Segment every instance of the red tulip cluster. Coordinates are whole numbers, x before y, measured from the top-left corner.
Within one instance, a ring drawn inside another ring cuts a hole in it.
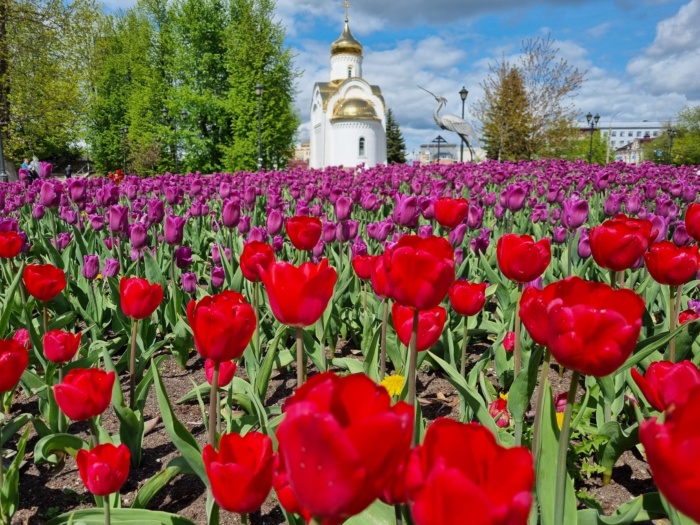
[[[465,220],[469,212],[469,205],[467,200],[463,198],[454,199],[449,197],[443,197],[436,200],[433,205],[434,209],[435,220],[443,227],[449,229],[454,229]]]
[[[647,220],[630,218],[623,215],[617,215],[612,219],[606,220],[602,225],[591,228],[589,234],[590,243],[592,255],[596,263],[603,268],[614,271],[622,271],[632,268],[646,252],[657,233],[653,228],[651,222]]]
[[[0,258],[5,259],[13,259],[21,252],[23,241],[22,237],[16,231],[8,231],[6,232],[0,232]]]
[[[61,270],[50,264],[44,264],[42,265],[29,265],[25,267],[23,274],[23,280],[28,293],[40,301],[47,302],[54,298],[66,288],[66,280],[65,273]]]

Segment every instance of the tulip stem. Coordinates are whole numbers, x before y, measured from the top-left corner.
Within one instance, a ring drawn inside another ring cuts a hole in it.
[[[46,304],[44,302],[43,307],[43,328],[44,332],[43,335],[46,335],[48,332],[48,313]]]
[[[514,372],[513,381],[517,377],[520,371],[522,359],[521,352],[521,332],[520,309],[523,287],[523,283],[518,283],[518,296],[516,304],[515,315],[514,338],[515,336],[514,347]]]
[[[537,463],[540,449],[539,434],[540,436],[542,421],[542,416],[545,392],[548,387],[548,376],[551,354],[546,348],[542,367],[540,372],[539,387],[536,403],[536,409],[533,427],[532,450],[535,462]]]
[[[386,372],[386,339],[387,331],[388,309],[388,298],[383,298],[383,304],[382,323],[381,332],[380,355],[380,382],[384,379]]]
[[[402,525],[403,522],[402,515],[401,505],[397,504],[395,506],[394,504],[395,515],[396,525]]]
[[[259,283],[257,278],[253,285],[253,304],[256,322],[255,339],[255,351],[259,359],[262,355],[262,351],[260,345],[260,325],[259,302]]]
[[[242,514],[241,513],[240,518],[241,525],[248,525],[249,523],[248,515],[246,514]]]
[[[211,384],[209,416],[209,444],[216,449],[217,424],[218,408],[219,403],[218,392],[218,385],[219,379],[220,363],[216,362],[214,364],[214,370]]]
[[[176,273],[175,269],[176,263],[175,248],[173,245],[171,252],[171,263],[170,267],[171,279],[171,284],[172,298],[174,302],[176,317],[180,312],[179,296],[177,288],[176,277],[175,278]]]
[[[677,323],[678,313],[682,296],[682,287],[678,287],[670,286],[669,317],[669,330],[671,333],[675,331]],[[676,342],[674,336],[669,343],[669,359],[671,363],[675,363],[676,349]]]
[[[566,484],[567,465],[566,461],[569,444],[571,418],[580,375],[579,371],[573,371],[569,390],[567,400],[563,423],[559,438],[555,495],[555,506],[554,523],[564,523]]]
[[[109,496],[107,496],[103,498],[103,504],[105,520],[105,525],[111,525],[111,511],[109,499]]]
[[[297,388],[303,385],[306,378],[306,361],[304,353],[303,338],[303,330],[300,326],[296,328],[297,358]]]
[[[95,313],[94,319],[95,323],[93,323],[91,330],[91,336],[93,341],[97,341],[98,339],[97,324],[100,328],[102,327],[101,318],[101,313],[98,309],[94,288],[94,281],[90,280],[88,284],[89,286],[90,296],[93,308],[93,310]]]
[[[461,348],[461,375],[465,377],[466,367],[466,360],[467,348],[469,339],[468,330],[468,316],[464,316],[463,337]]]
[[[574,246],[574,242],[576,233],[574,232],[569,232],[567,255],[567,276],[572,276],[573,273],[572,270],[573,265],[572,260],[572,254]]]
[[[138,320],[134,319],[132,325],[130,353],[130,398],[129,396],[131,410],[135,410],[135,400],[136,378],[136,346],[137,338]]]
[[[23,306],[26,306],[27,300],[25,287],[23,279],[20,279],[19,284],[20,293]],[[10,264],[12,271],[12,275],[16,275],[18,271],[13,259],[10,259]],[[7,281],[10,282],[10,280]]]
[[[2,488],[4,483],[4,468],[3,453],[2,442],[0,439],[0,488]],[[4,417],[0,419],[0,431],[2,428],[2,422],[4,421]],[[0,500],[1,502],[2,495],[1,490],[0,493]]]
[[[90,431],[91,429],[92,444],[91,448],[93,448],[99,444],[99,436],[97,426],[97,417],[89,418]]]
[[[407,402],[415,409],[417,361],[417,343],[419,319],[419,311],[414,308],[413,315],[412,335],[410,341],[409,351],[408,390],[408,398]],[[418,428],[414,424],[413,441],[414,445],[417,445],[418,433]]]

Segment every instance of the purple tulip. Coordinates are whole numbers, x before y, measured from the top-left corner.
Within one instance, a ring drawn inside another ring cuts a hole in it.
[[[561,244],[565,243],[567,238],[567,229],[563,227],[555,227],[553,233],[552,239],[554,243]]]
[[[128,213],[129,211],[127,207],[119,205],[111,205],[108,210],[108,218],[110,231],[117,234],[123,234],[127,233],[129,224],[128,221]]]
[[[580,258],[585,259],[591,256],[591,249],[589,237],[587,228],[579,228],[580,236],[577,250]]]
[[[494,215],[498,220],[502,219],[505,213],[505,208],[499,203],[497,203],[494,207]]]
[[[78,203],[85,201],[86,191],[86,187],[84,179],[75,178],[70,180],[68,184],[68,193],[71,201]]]
[[[589,211],[588,201],[578,198],[578,196],[573,196],[566,199],[562,202],[562,212],[561,217],[562,225],[570,230],[575,230],[585,223],[588,217]]]
[[[268,215],[266,223],[267,233],[273,236],[278,235],[282,231],[283,221],[283,216],[281,212],[277,209],[273,209]]]
[[[477,205],[470,205],[467,218],[467,226],[471,229],[477,229],[481,227],[483,223],[484,208]]]
[[[106,277],[115,277],[119,274],[120,270],[120,264],[118,260],[113,258],[105,258],[105,266],[103,270],[103,275]]]
[[[337,221],[344,221],[350,218],[352,209],[352,201],[348,197],[344,196],[339,196],[335,203],[335,213]]]
[[[167,204],[172,205],[178,203],[179,199],[179,193],[177,188],[173,187],[165,187],[164,193],[166,200]]]
[[[354,258],[359,255],[367,255],[367,246],[365,242],[361,238],[357,238],[351,245],[351,257]]]
[[[197,278],[195,274],[190,272],[186,272],[181,274],[181,281],[182,287],[185,292],[189,294],[195,294],[197,287]]]
[[[42,219],[45,215],[46,211],[44,206],[40,204],[33,206],[33,217],[38,220]]]
[[[359,222],[351,220],[347,220],[337,224],[336,229],[336,239],[341,243],[349,241],[354,239],[357,235],[359,227]]]
[[[646,217],[652,224],[652,235],[655,231],[657,234],[653,241],[654,242],[658,242],[667,239],[668,235],[668,231],[669,225],[668,219],[661,216],[649,213]]]
[[[214,288],[220,288],[224,284],[225,278],[225,273],[223,267],[219,266],[213,266],[211,272],[211,283]]]
[[[501,193],[501,205],[512,212],[520,211],[524,207],[527,194],[526,188],[522,184],[515,183],[507,186]]]
[[[220,247],[219,244],[214,244],[212,248],[212,260],[215,265],[219,265],[222,259],[221,256],[221,251],[223,248],[224,255],[228,261],[231,257],[231,250],[223,246]]]
[[[77,211],[67,207],[60,207],[59,210],[59,217],[67,223],[72,225],[77,224],[78,220],[78,215]]]
[[[0,232],[8,232],[12,231],[17,232],[19,231],[18,225],[19,227],[18,221],[15,219],[8,218],[0,219]]]
[[[180,246],[174,250],[175,263],[178,268],[182,270],[187,269],[192,263],[192,251],[190,247],[186,246]]]
[[[274,252],[279,253],[277,252],[283,251],[282,250],[284,246],[284,238],[281,236],[275,236],[272,241],[272,245]]]
[[[165,217],[164,232],[165,242],[173,246],[179,245],[183,242],[184,232],[184,228],[187,221],[186,218],[173,215],[169,215]]]
[[[322,237],[320,238],[325,242],[330,243],[334,241],[336,237],[336,233],[337,227],[335,223],[328,221],[323,221]]]
[[[91,228],[95,231],[101,231],[104,227],[104,215],[92,214],[89,217]]]
[[[449,233],[449,242],[455,247],[461,246],[463,244],[467,228],[467,224],[461,223]]]
[[[88,280],[94,280],[99,273],[100,265],[99,257],[96,255],[83,255],[84,264],[82,270],[82,275]]]
[[[640,210],[642,205],[642,199],[638,194],[634,193],[626,197],[625,203],[625,210],[628,215],[632,216],[637,214]]]
[[[490,243],[490,237],[491,231],[487,228],[482,228],[478,236],[470,240],[470,247],[473,253],[477,255],[485,253]]]
[[[267,231],[262,226],[256,226],[251,228],[247,238],[248,242],[252,241],[267,242],[267,238],[268,236]]]
[[[134,249],[139,250],[146,246],[148,239],[148,234],[147,229],[143,223],[133,223],[129,229],[129,231],[131,246]]]
[[[418,207],[418,202],[416,196],[411,195],[396,194],[396,201],[392,215],[393,221],[401,226],[412,228],[416,228],[419,216]]]
[[[684,222],[678,222],[675,227],[673,232],[672,239],[675,245],[680,247],[689,245],[691,243],[691,239],[687,232],[686,227]]]
[[[454,253],[455,259],[455,264],[458,268],[461,265],[464,259],[464,252],[462,248],[457,248]]]
[[[418,227],[418,231],[417,232],[419,237],[425,238],[429,237],[433,234],[433,229],[432,225],[422,225]]]
[[[312,254],[314,258],[319,258],[323,256],[325,245],[324,241],[321,239],[314,247],[312,250]]]
[[[242,216],[239,221],[238,224],[238,230],[241,235],[245,235],[250,229],[250,224],[251,220],[250,216]]]
[[[151,199],[148,201],[147,216],[150,224],[160,224],[163,220],[165,213],[164,204],[162,200],[158,199]]]
[[[61,194],[56,191],[56,187],[52,183],[48,182],[43,182],[39,194],[39,204],[40,204],[46,207],[55,207],[59,206]]]
[[[615,193],[609,195],[606,199],[604,203],[603,209],[605,214],[609,216],[613,216],[619,213],[621,209],[622,203],[624,196]]]
[[[55,246],[58,251],[61,252],[69,245],[72,239],[72,235],[66,232],[62,232],[58,234],[58,238]]]

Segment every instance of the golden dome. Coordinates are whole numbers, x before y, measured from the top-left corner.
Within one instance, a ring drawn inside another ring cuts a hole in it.
[[[349,28],[349,22],[346,15],[344,29],[341,35],[331,46],[331,55],[334,56],[338,54],[347,54],[362,55],[363,48],[361,43],[354,38]]]
[[[372,103],[367,100],[355,98],[341,99],[335,106],[331,120],[339,120],[343,119],[358,120],[379,120],[375,109]]]

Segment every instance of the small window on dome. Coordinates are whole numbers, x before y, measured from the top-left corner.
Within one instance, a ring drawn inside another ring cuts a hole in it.
[[[352,78],[353,76],[353,70],[352,66],[349,66],[348,69],[348,78]]]
[[[359,140],[359,156],[361,157],[365,157],[365,138],[363,137],[362,136]]]

